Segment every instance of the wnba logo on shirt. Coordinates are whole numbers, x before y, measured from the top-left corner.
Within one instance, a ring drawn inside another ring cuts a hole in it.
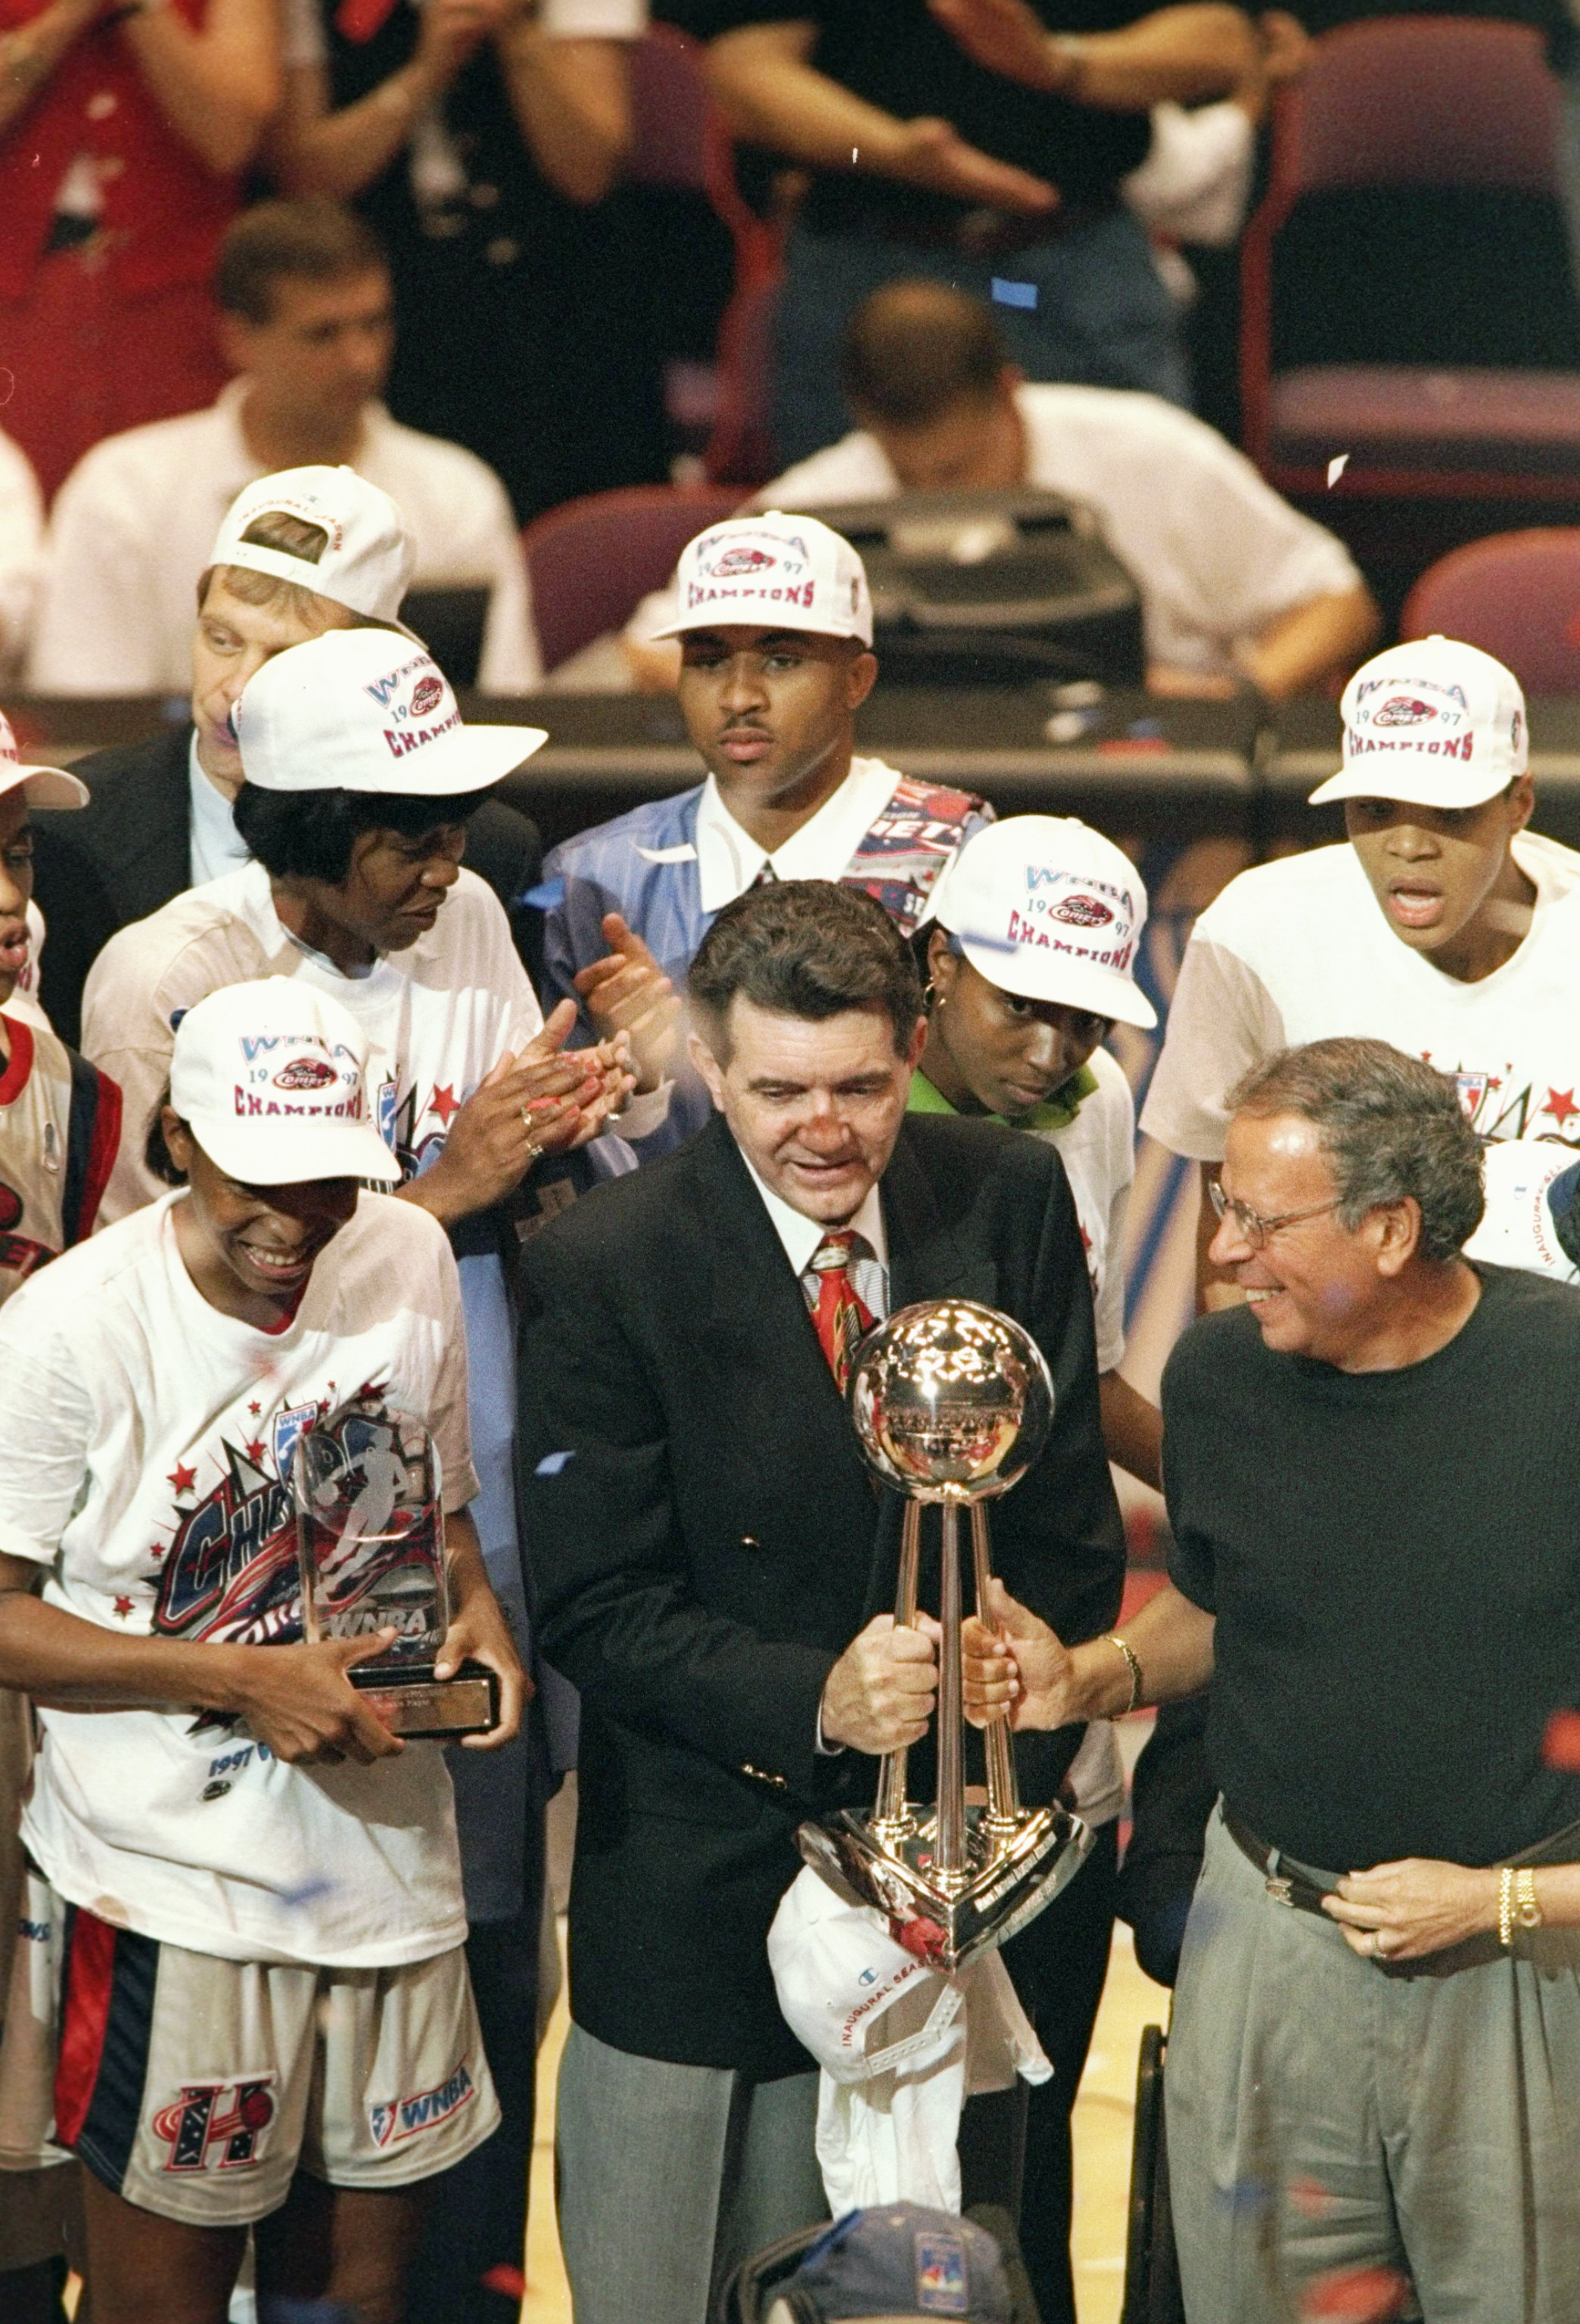
[[[152,2135],[169,2150],[162,2167],[167,2172],[190,2173],[209,2168],[237,2169],[261,2162],[263,2135],[278,2112],[272,2088],[276,2077],[272,2073],[237,2081],[184,2086],[180,2098],[153,2113],[151,2122]]]

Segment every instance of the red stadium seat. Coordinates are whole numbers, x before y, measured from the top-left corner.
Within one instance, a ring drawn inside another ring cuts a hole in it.
[[[1270,190],[1245,234],[1242,262],[1242,385],[1246,448],[1272,482],[1289,492],[1322,491],[1330,458],[1347,453],[1347,493],[1573,498],[1580,483],[1580,372],[1334,362],[1275,370],[1273,337],[1276,244],[1303,198],[1381,189],[1474,189],[1560,201],[1560,94],[1535,31],[1511,23],[1447,16],[1381,18],[1344,26],[1317,39],[1307,75],[1278,95]]]
[[[665,584],[685,543],[707,525],[734,512],[742,498],[738,489],[638,486],[575,499],[541,515],[525,529],[522,539],[545,667],[550,670],[601,634],[622,628],[643,595]]]
[[[750,364],[757,310],[780,272],[782,229],[755,215],[738,190],[731,134],[708,89],[701,66],[702,46],[687,35],[661,23],[632,48],[633,143],[625,174],[633,183],[703,193],[730,234],[735,254],[735,288],[720,324],[715,364],[674,364],[666,389],[666,407],[681,437],[707,444],[704,460],[708,475],[750,484],[772,473],[765,426],[753,416],[757,378]]]
[[[1538,695],[1580,695],[1580,527],[1531,529],[1499,534],[1455,550],[1429,567],[1413,587],[1402,609],[1400,632],[1406,640],[1440,632],[1475,644],[1507,664],[1528,692]]]

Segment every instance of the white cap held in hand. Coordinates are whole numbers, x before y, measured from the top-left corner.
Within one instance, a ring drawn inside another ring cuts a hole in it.
[[[344,1177],[390,1182],[400,1178],[400,1167],[374,1121],[366,1081],[367,1044],[361,1028],[339,1002],[295,978],[273,977],[221,988],[198,1002],[181,1017],[174,1036],[170,1103],[218,1169],[246,1185],[271,1185]]]
[[[464,724],[454,693],[430,654],[402,639],[379,630],[336,630],[274,655],[254,674],[236,702],[233,716],[245,781],[277,792],[343,788],[365,793],[445,797],[488,788],[516,769],[548,740],[545,729]]]
[[[746,625],[855,639],[870,648],[873,639],[873,613],[864,568],[852,544],[817,519],[771,512],[724,521],[696,537],[681,553],[677,570],[678,613],[652,636],[675,637],[698,629]]]
[[[1444,810],[1470,808],[1500,795],[1527,769],[1529,741],[1524,697],[1518,682],[1505,666],[1476,647],[1437,635],[1389,648],[1361,667],[1346,685],[1340,705],[1344,728],[1342,769],[1309,796],[1313,806],[1354,798],[1379,798]]]
[[[401,511],[391,496],[344,466],[306,466],[273,473],[243,489],[223,520],[210,557],[210,566],[239,567],[296,585],[370,619],[395,624],[411,578],[416,549]],[[263,517],[279,512],[319,528],[328,538],[319,559],[246,540],[243,536]]]

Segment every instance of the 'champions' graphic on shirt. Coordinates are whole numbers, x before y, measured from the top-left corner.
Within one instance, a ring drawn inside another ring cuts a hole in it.
[[[1484,1142],[1518,1139],[1580,1147],[1580,1096],[1575,1087],[1559,1090],[1541,1082],[1528,1081],[1518,1091],[1511,1086],[1515,1069],[1506,1062],[1502,1073],[1446,1065],[1428,1050],[1420,1051],[1424,1062],[1437,1065],[1453,1080],[1467,1120]]]
[[[198,1462],[179,1462],[170,1477],[177,1504],[177,1530],[158,1563],[152,1628],[154,1634],[226,1644],[262,1645],[295,1642],[302,1634],[296,1517],[287,1480],[296,1443],[330,1408],[332,1395],[279,1411],[263,1433],[239,1446],[221,1437],[222,1474],[188,1509],[181,1502],[200,1489]],[[370,1382],[360,1394],[375,1399],[383,1391]],[[131,1600],[115,1600],[116,1612],[131,1612]]]

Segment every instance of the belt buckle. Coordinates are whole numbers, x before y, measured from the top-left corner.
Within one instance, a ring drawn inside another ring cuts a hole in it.
[[[1266,1877],[1265,1884],[1267,1894],[1275,1903],[1290,1909],[1294,1908],[1294,1901],[1291,1879],[1286,1877],[1270,1875]]]

